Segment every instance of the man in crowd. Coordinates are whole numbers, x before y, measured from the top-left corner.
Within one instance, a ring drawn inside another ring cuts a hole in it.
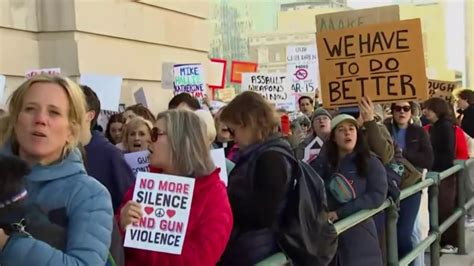
[[[301,96],[298,100],[299,107],[301,112],[305,115],[310,119],[314,110],[314,101],[311,97],[307,96]]]
[[[111,195],[114,211],[118,209],[126,192],[132,184],[134,178],[134,174],[126,162],[121,152],[103,136],[99,132],[91,130],[96,125],[98,116],[100,112],[100,102],[97,96],[91,88],[87,86],[81,86],[86,98],[87,105],[87,112],[81,130],[81,136],[80,141],[85,149],[85,166],[89,175],[95,178],[107,188]]]

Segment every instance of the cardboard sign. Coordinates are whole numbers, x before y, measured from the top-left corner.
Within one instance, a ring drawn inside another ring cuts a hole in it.
[[[209,63],[207,72],[208,74],[207,78],[208,82],[208,87],[214,89],[220,89],[224,88],[225,84],[225,80],[227,67],[227,61],[223,59],[219,59],[213,58],[215,59],[210,59],[211,62]]]
[[[139,88],[134,94],[135,101],[137,104],[139,103],[148,108],[148,106],[146,96],[143,88]]]
[[[220,168],[220,178],[224,183],[227,188],[228,180],[227,170],[225,152],[223,148],[220,149],[212,149],[211,152],[211,156],[214,163],[216,167]]]
[[[164,89],[174,89],[174,72],[173,74],[174,63],[173,63],[166,62],[162,63],[162,70],[161,83],[161,87]]]
[[[319,154],[324,143],[319,137],[317,137],[305,147],[304,152],[304,156],[303,161],[308,162],[309,162],[316,158]]]
[[[89,86],[97,95],[100,101],[102,110],[117,111],[119,106],[120,100],[122,81],[122,77],[117,76],[101,75],[89,74],[85,74],[80,76],[80,84]]]
[[[135,202],[140,203],[143,209],[143,216],[138,223],[130,225],[127,228],[125,237],[124,246],[134,248],[180,255],[182,251],[190,214],[194,189],[195,179],[186,177],[139,172],[136,181],[133,198]]]
[[[330,13],[318,15],[316,17],[316,26],[317,32],[320,32],[330,30],[336,30],[350,28],[354,28],[371,24],[378,24],[382,23],[399,21],[400,17],[399,13],[400,13],[398,4],[393,6],[388,6],[365,9],[354,10]]]
[[[389,23],[365,26],[357,28],[323,32],[317,33],[317,46],[318,50],[323,107],[330,108],[357,105],[361,98],[368,95],[374,103],[388,103],[400,101],[427,100],[428,92],[421,31],[421,21],[417,19]]]
[[[188,93],[195,97],[202,100],[205,96],[205,84],[203,80],[203,69],[201,64],[186,64],[184,65],[175,65],[173,70],[174,74],[174,91],[175,95],[182,93]]]
[[[132,153],[128,153],[124,154],[124,156],[125,160],[132,170],[136,177],[139,172],[149,172],[149,158],[150,152],[146,150],[147,151],[141,151]]]
[[[2,106],[5,102],[4,98],[6,85],[6,77],[2,75],[0,75],[0,103]]]
[[[429,94],[430,98],[434,97],[438,97],[443,99],[449,102],[453,102],[454,97],[453,96],[453,92],[456,88],[460,87],[461,84],[457,82],[434,80],[430,79],[429,81],[428,79],[428,86]]]
[[[34,76],[42,74],[55,75],[60,75],[61,73],[61,69],[59,68],[49,68],[45,69],[38,69],[30,70],[26,72],[25,77],[26,79],[30,79]]]
[[[292,92],[291,88],[290,81],[287,75],[282,73],[242,73],[242,90],[245,91],[247,90],[256,92],[263,96],[268,102],[275,104],[276,108],[284,108],[288,111],[295,111],[295,99]]]
[[[233,97],[234,99],[236,95],[235,90],[234,88],[227,88],[223,89],[215,90],[216,96],[216,98],[222,101],[227,103],[233,100]]]
[[[257,71],[258,64],[257,63],[249,62],[236,61],[232,61],[231,70],[231,82],[240,84],[242,81],[242,73],[253,73]]]

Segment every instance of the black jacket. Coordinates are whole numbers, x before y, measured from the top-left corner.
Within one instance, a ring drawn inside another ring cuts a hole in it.
[[[474,138],[474,105],[470,105],[467,109],[462,112],[463,114],[463,118],[461,124],[461,128],[472,138]]]
[[[430,170],[433,164],[434,157],[433,153],[433,149],[428,135],[422,127],[412,124],[407,127],[406,138],[406,146],[402,153],[403,157],[407,159],[411,164],[420,169],[426,169]],[[393,124],[391,119],[385,121],[385,125],[393,138],[395,128]]]
[[[440,172],[452,167],[455,159],[455,142],[456,144],[455,131],[452,123],[449,119],[443,118],[434,123],[431,127],[429,131],[432,147],[433,147],[434,161],[432,169],[433,171]]]

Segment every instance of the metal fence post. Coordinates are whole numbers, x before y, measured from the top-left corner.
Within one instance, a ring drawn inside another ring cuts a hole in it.
[[[466,253],[465,236],[465,214],[466,210],[464,209],[464,205],[466,201],[465,188],[465,181],[467,170],[468,172],[466,161],[459,163],[463,166],[463,170],[458,173],[457,178],[457,207],[462,210],[463,210],[463,214],[459,220],[458,218],[457,224],[458,254],[463,255],[468,254]]]
[[[429,207],[430,229],[430,233],[434,233],[438,235],[437,236],[435,242],[431,245],[430,252],[431,266],[440,266],[440,245],[441,235],[439,232],[438,208],[438,199],[440,178],[439,177],[439,173],[437,173],[429,176],[433,179],[435,184],[429,187],[428,193],[429,199]]]
[[[398,250],[397,229],[397,221],[399,216],[397,204],[393,201],[392,203],[386,212],[387,216],[386,226],[387,246],[387,266],[399,266]]]

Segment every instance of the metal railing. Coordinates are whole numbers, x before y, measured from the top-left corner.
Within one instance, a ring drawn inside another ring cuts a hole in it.
[[[440,266],[440,245],[441,235],[450,227],[457,222],[458,248],[458,254],[466,254],[465,239],[465,214],[467,210],[474,206],[474,196],[466,204],[465,185],[465,175],[457,175],[457,201],[456,208],[451,216],[440,225],[438,221],[438,201],[439,185],[441,181],[452,176],[466,168],[469,164],[474,163],[474,158],[466,161],[456,161],[454,166],[442,172],[429,172],[424,180],[401,191],[400,200],[403,200],[427,188],[428,188],[428,199],[430,228],[428,236],[415,246],[413,250],[404,257],[399,260],[398,255],[397,232],[398,207],[392,200],[388,199],[379,207],[375,209],[366,210],[362,210],[335,223],[335,227],[338,234],[340,234],[356,225],[377,214],[382,211],[386,210],[387,224],[386,223],[387,247],[387,266],[404,266],[408,265],[430,247],[430,257],[432,266]],[[287,259],[283,253],[278,253],[255,265],[261,266],[266,265],[281,265],[286,263]]]

